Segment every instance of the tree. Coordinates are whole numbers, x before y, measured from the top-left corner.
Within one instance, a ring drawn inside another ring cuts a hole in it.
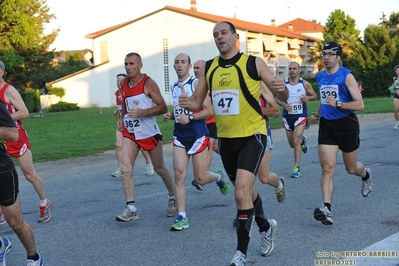
[[[56,17],[49,13],[49,8],[46,4],[46,0],[0,0],[0,59],[6,64],[6,77],[16,88],[21,89],[31,88],[38,89],[44,86],[46,79],[46,73],[51,67],[50,63],[54,57],[53,52],[48,52],[49,46],[54,42],[59,30],[56,30],[46,36],[44,33],[45,24]]]
[[[355,20],[348,15],[345,15],[344,11],[343,11],[339,9],[333,11],[328,18],[323,33],[323,37],[325,41],[328,41],[337,40],[339,35],[343,32],[344,32],[349,35],[358,36],[359,36],[360,32],[360,31],[355,28],[356,25]]]

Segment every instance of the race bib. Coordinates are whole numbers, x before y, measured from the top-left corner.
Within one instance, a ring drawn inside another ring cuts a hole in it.
[[[331,95],[333,96],[335,100],[339,100],[338,87],[338,85],[322,85],[320,88],[320,98],[321,104],[326,104],[326,98]]]
[[[302,114],[303,112],[303,106],[302,102],[290,102],[288,103],[291,107],[291,111],[288,112],[288,114]]]
[[[187,116],[192,113],[186,109],[181,107],[178,105],[174,107],[174,114],[175,122],[178,123],[179,123],[179,119],[178,121],[180,115],[185,115]]]
[[[216,115],[238,115],[239,113],[239,90],[237,89],[227,89],[229,90],[224,90],[212,91],[212,97],[214,109]]]
[[[141,127],[139,118],[134,118],[130,117],[126,114],[124,117],[124,123],[125,127],[129,133],[133,133],[142,131],[142,127]]]

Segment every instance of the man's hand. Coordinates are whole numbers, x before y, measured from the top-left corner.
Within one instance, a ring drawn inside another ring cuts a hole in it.
[[[312,114],[310,118],[311,123],[313,124],[317,123],[318,120],[320,116],[320,114],[316,112],[312,112]]]
[[[132,108],[128,110],[128,115],[129,117],[136,118],[141,117],[141,109],[137,108]]]
[[[336,107],[336,100],[334,96],[330,95],[326,97],[326,104],[332,107]]]
[[[168,112],[163,115],[163,120],[165,123],[172,119],[173,119],[173,117],[171,113],[172,112]]]
[[[179,97],[179,106],[183,108],[187,108],[188,106],[188,96],[182,84],[180,82],[179,87],[181,88],[182,92],[180,96]]]

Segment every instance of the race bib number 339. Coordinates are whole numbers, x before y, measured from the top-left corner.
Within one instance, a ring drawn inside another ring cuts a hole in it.
[[[322,85],[320,88],[320,96],[321,104],[326,104],[326,98],[331,95],[333,96],[335,100],[339,100],[339,96],[338,91],[339,93],[338,86],[339,85]]]
[[[216,115],[238,115],[239,113],[239,90],[237,89],[230,89],[226,90],[222,90],[212,91],[212,97],[214,109]]]

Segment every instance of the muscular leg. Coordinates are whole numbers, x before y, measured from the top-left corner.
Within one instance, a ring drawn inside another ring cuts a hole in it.
[[[295,165],[299,167],[301,158],[302,150],[301,146],[302,142],[301,138],[303,134],[305,128],[305,124],[303,124],[295,127],[293,131],[292,140],[294,151],[294,161]]]
[[[399,99],[395,98],[394,98],[393,102],[394,108],[394,116],[396,121],[399,122]]]
[[[321,186],[323,201],[325,203],[332,203],[332,197],[334,189],[334,184],[333,177],[336,165],[336,158],[338,151],[338,146],[334,145],[318,145],[318,148],[320,163],[322,169]]]
[[[122,132],[120,132],[117,128],[116,133],[116,139],[115,148],[117,161],[119,167],[120,161],[121,163],[121,158],[122,146],[123,136]]]
[[[185,212],[186,189],[185,187],[186,173],[188,162],[190,158],[185,149],[179,147],[173,146],[173,162],[175,181],[175,188],[177,204],[179,212]]]
[[[169,195],[173,195],[175,194],[172,176],[170,171],[165,164],[164,158],[163,155],[163,150],[162,143],[163,142],[159,141],[155,149],[149,151],[149,154],[155,171],[162,179],[168,191]]]
[[[268,184],[273,187],[278,188],[279,186],[279,179],[275,172],[269,172],[270,164],[271,150],[267,149],[263,157],[258,170],[258,177],[262,184]],[[255,197],[256,199],[256,195],[255,193]]]
[[[120,165],[122,176],[122,184],[124,192],[126,198],[126,202],[134,201],[134,180],[132,176],[133,170],[133,166],[136,160],[139,150],[139,146],[133,141],[127,138],[123,138],[122,144],[122,148]]]
[[[18,162],[23,173],[25,177],[33,186],[39,196],[40,200],[42,200],[46,199],[45,191],[42,179],[36,173],[33,165],[32,154],[30,149],[28,149],[23,156],[22,156],[18,158]]]
[[[363,164],[362,163],[357,161],[358,150],[356,150],[348,153],[342,152],[344,164],[345,164],[346,171],[350,174],[362,177],[366,176],[366,172]]]
[[[32,228],[28,223],[24,221],[21,210],[20,200],[20,196],[18,195],[15,203],[9,206],[1,206],[2,210],[9,225],[14,231],[24,246],[27,252],[28,256],[32,256],[36,254],[36,247],[35,240]]]

